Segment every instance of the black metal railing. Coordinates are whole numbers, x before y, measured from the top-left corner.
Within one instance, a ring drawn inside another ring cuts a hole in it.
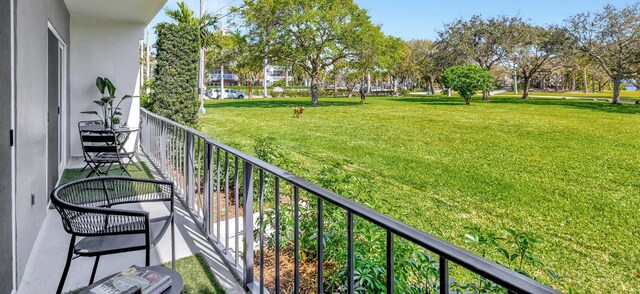
[[[180,197],[211,243],[225,259],[226,264],[247,289],[254,293],[264,293],[265,237],[268,229],[275,237],[275,266],[274,291],[280,293],[280,252],[282,233],[280,229],[282,185],[291,187],[293,211],[293,291],[298,294],[300,287],[300,193],[316,199],[317,236],[317,293],[323,293],[324,269],[324,235],[323,205],[329,203],[346,212],[346,292],[352,293],[356,292],[354,273],[354,238],[358,232],[354,229],[354,215],[373,224],[386,232],[386,293],[394,293],[395,270],[394,251],[394,238],[401,238],[439,256],[438,273],[439,293],[450,293],[449,262],[487,279],[503,287],[510,293],[558,293],[554,289],[494,262],[481,257],[383,214],[359,204],[268,163],[223,144],[194,129],[182,125],[142,109],[141,146],[154,165],[169,179],[175,182]],[[275,224],[270,227],[265,226],[265,195],[267,183],[273,200],[273,211],[275,215]],[[260,255],[258,259],[254,259],[256,251]],[[254,266],[259,272],[256,278]],[[258,202],[254,204],[256,194]]]

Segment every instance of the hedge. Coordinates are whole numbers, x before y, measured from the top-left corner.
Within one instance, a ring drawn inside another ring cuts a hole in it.
[[[197,123],[198,100],[197,95],[197,87],[199,52],[199,30],[197,26],[182,24],[175,24],[163,22],[156,25],[157,40],[156,44],[157,48],[155,78],[152,84],[152,92],[155,112],[174,121],[194,127]]]

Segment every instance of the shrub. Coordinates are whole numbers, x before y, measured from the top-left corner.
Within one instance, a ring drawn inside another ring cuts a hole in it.
[[[156,44],[157,48],[155,76],[152,86],[153,95],[152,99],[155,112],[170,119],[194,127],[197,123],[197,115],[198,105],[196,88],[197,88],[199,49],[199,30],[197,26],[182,24],[160,23],[155,27],[158,38]]]
[[[471,97],[477,91],[483,90],[484,91],[490,91],[493,83],[493,78],[487,70],[476,65],[468,65],[464,66],[454,66],[447,69],[442,75],[442,79],[445,86],[459,92],[460,96],[464,98],[465,104],[469,105]]]

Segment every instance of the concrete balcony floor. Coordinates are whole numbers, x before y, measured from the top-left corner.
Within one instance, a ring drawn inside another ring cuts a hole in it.
[[[28,263],[23,279],[17,293],[29,294],[34,293],[54,293],[57,288],[64,266],[69,245],[70,235],[64,231],[59,213],[54,209],[49,209]],[[246,293],[242,287],[223,263],[222,258],[210,244],[179,201],[176,201],[175,241],[176,259],[187,257],[199,252],[207,259],[209,265],[217,280],[227,293]],[[101,256],[96,275],[96,281],[131,265],[145,265],[144,251],[132,252]],[[92,257],[79,257],[72,261],[63,292],[78,289],[88,285],[94,261]],[[171,261],[171,233],[167,231],[157,246],[151,250],[151,265],[157,265]],[[156,203],[145,203],[132,205],[123,205],[122,208],[142,209],[150,212],[151,217],[165,215],[169,211],[164,205]],[[80,160],[73,160],[66,168],[83,168],[84,162]]]

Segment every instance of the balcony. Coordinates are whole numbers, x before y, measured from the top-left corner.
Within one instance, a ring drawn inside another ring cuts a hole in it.
[[[433,261],[437,279],[431,281],[435,290],[449,294],[454,277],[450,267],[454,267],[456,275],[465,272],[489,280],[512,293],[557,293],[554,290],[527,277],[366,207],[217,141],[200,132],[174,122],[142,109],[139,159],[151,168],[151,177],[174,181],[179,199],[176,223],[176,250],[178,259],[200,253],[204,256],[226,293],[262,292],[279,293],[292,289],[296,293],[312,289],[318,293],[325,293],[324,283],[301,284],[301,267],[315,268],[316,281],[325,281],[324,241],[325,227],[335,221],[326,214],[330,207],[343,213],[345,217],[344,288],[342,292],[353,293],[357,291],[357,265],[373,257],[355,255],[357,241],[363,242],[357,221],[369,223],[384,236],[386,267],[380,275],[388,293],[393,293],[395,282],[401,277],[395,276],[395,267],[405,262],[395,251],[398,242],[407,242],[418,252],[428,252],[438,257]],[[55,210],[49,210],[19,293],[47,293],[55,289],[64,264],[69,237],[63,230],[60,218]],[[132,264],[143,262],[144,254],[134,252],[103,257],[97,272],[98,279]],[[64,291],[85,287],[93,264],[93,258],[80,258],[73,262]],[[301,242],[299,234],[287,235],[305,229],[315,231],[316,257],[301,263]],[[165,236],[152,254],[151,265],[170,262],[170,238]],[[283,257],[291,257],[295,270],[288,272],[294,276],[285,278],[279,265]],[[316,217],[316,225],[312,228],[300,228],[302,215]],[[292,216],[292,232],[280,231],[284,215]],[[167,208],[160,206],[144,205],[139,208],[155,213],[160,213]],[[272,242],[273,256],[267,258],[268,242]],[[84,163],[77,160],[68,167],[82,167]],[[273,263],[265,261],[275,258]],[[293,201],[285,201],[289,196]]]

